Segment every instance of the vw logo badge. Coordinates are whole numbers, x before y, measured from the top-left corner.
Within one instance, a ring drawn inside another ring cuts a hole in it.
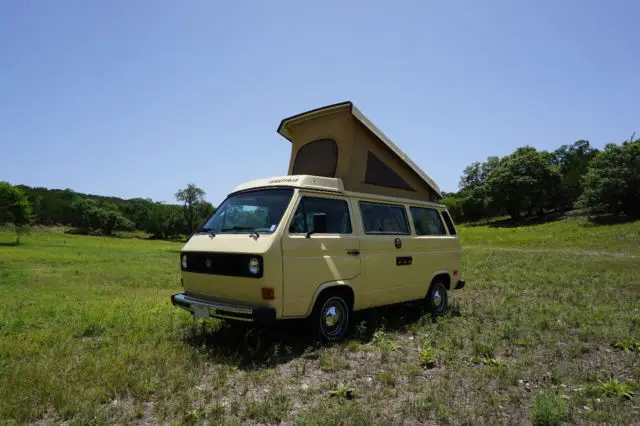
[[[211,259],[206,259],[205,264],[206,268],[209,269],[211,268],[212,264]]]

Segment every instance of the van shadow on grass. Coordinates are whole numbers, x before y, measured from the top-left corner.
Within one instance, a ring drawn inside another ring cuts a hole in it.
[[[217,363],[228,365],[247,371],[274,367],[280,364],[284,364],[298,358],[316,359],[320,357],[322,348],[331,345],[324,345],[312,337],[309,321],[305,320],[297,320],[281,321],[269,328],[254,327],[250,324],[225,322],[217,320],[194,320],[190,328],[186,330],[184,342],[205,353]],[[365,310],[353,313],[353,320],[350,333],[346,340],[355,340],[362,344],[370,343],[376,331],[382,329],[388,332],[407,332],[411,326],[421,321],[436,321],[429,314],[425,314],[420,307],[404,304]],[[261,338],[258,350],[253,349],[256,334]],[[448,315],[459,316],[458,310],[453,309]]]

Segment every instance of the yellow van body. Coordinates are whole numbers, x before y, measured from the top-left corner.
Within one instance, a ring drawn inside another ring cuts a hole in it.
[[[463,288],[460,242],[445,206],[437,203],[365,193],[346,191],[341,179],[306,175],[290,175],[251,182],[237,187],[227,199],[231,203],[239,197],[246,197],[246,203],[259,203],[252,195],[263,196],[277,195],[280,205],[274,223],[261,229],[247,230],[237,225],[224,232],[224,224],[213,230],[203,229],[193,235],[183,247],[181,255],[181,280],[185,292],[171,296],[173,304],[188,310],[200,318],[214,317],[260,323],[272,323],[277,320],[310,317],[320,299],[325,300],[328,294],[340,294],[347,301],[349,312],[398,303],[425,299],[434,283],[440,283],[440,289],[452,290]],[[240,203],[234,214],[258,215],[259,209]],[[328,221],[324,232],[310,232],[309,226],[323,223],[321,219]],[[232,214],[229,206],[225,213],[229,222]],[[314,217],[309,220],[309,208]],[[440,292],[432,297],[444,297]]]

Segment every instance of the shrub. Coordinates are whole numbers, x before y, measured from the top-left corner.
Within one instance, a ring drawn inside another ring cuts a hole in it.
[[[540,426],[552,426],[559,425],[566,419],[566,405],[564,400],[558,396],[547,392],[541,392],[536,396],[531,416],[531,421],[533,425]]]

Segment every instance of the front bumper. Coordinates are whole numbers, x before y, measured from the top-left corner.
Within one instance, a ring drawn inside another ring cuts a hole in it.
[[[262,324],[268,324],[274,322],[276,318],[276,312],[274,308],[261,306],[239,305],[209,300],[201,299],[181,293],[170,296],[173,305],[194,313],[195,309],[202,313],[203,310],[207,312],[209,316],[214,317],[241,321],[254,322]]]

